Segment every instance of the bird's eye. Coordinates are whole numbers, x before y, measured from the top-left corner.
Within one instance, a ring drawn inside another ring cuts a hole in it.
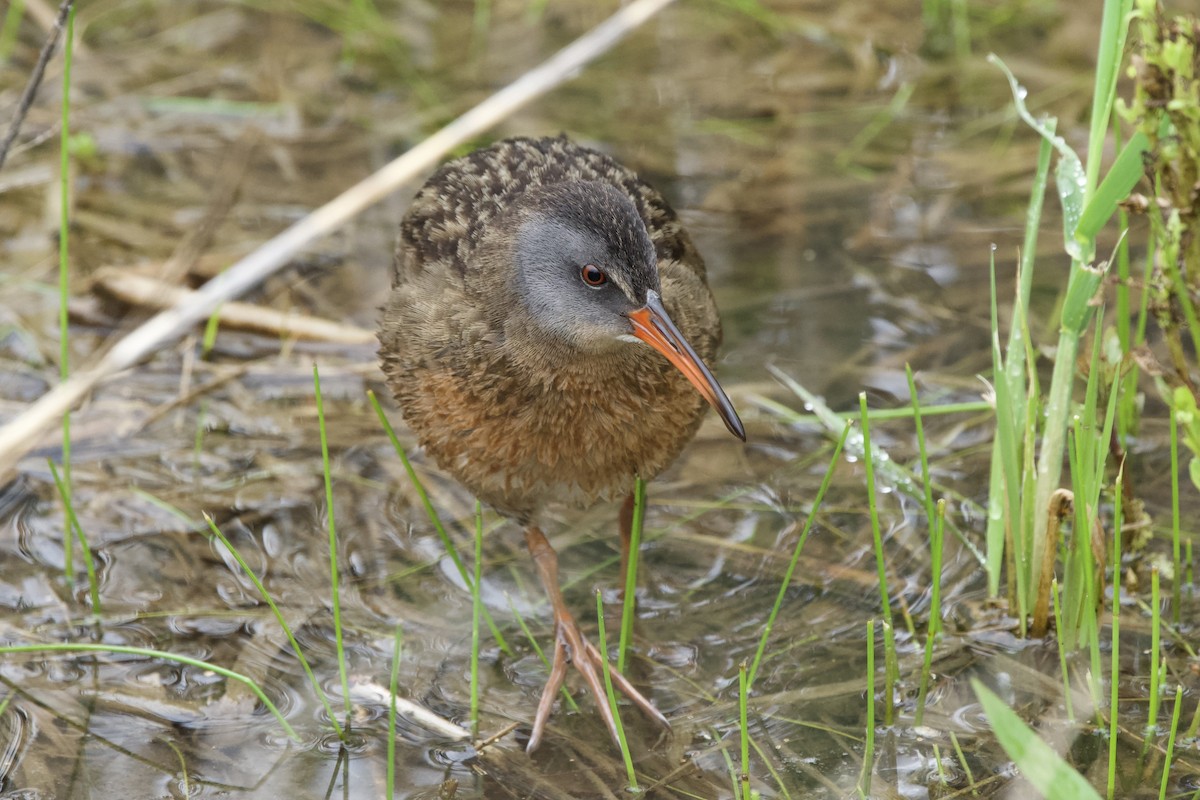
[[[606,273],[595,265],[587,264],[581,270],[581,279],[589,286],[597,288],[604,285],[607,281],[608,277]]]

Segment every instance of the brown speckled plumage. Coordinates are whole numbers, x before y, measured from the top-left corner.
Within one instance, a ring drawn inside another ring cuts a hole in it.
[[[564,181],[592,180],[614,185],[631,198],[648,231],[656,252],[664,306],[700,356],[711,363],[721,337],[719,318],[705,278],[703,262],[669,205],[658,192],[606,155],[559,138],[507,140],[444,165],[419,191],[402,223],[393,276],[393,289],[385,308],[380,334],[383,367],[405,418],[431,456],[484,502],[525,522],[547,502],[583,504],[628,493],[637,474],[651,479],[671,462],[694,433],[706,407],[703,399],[662,355],[640,344],[586,356],[532,336],[505,276],[511,259],[509,237],[486,234],[514,225],[514,200],[532,187]]]
[[[558,589],[556,554],[537,524],[538,511],[549,502],[584,504],[631,493],[635,477],[653,478],[675,458],[700,424],[706,400],[716,408],[733,434],[746,438],[736,411],[704,364],[714,357],[722,332],[700,255],[661,195],[607,155],[558,139],[509,139],[444,165],[418,193],[402,223],[392,282],[379,333],[383,368],[407,423],[436,462],[485,502],[525,525],[525,539],[553,607],[556,634],[552,668],[531,729],[528,750],[538,747],[569,660],[588,682],[614,742],[619,737],[600,679],[602,671],[651,718],[668,727],[667,719],[585,639]],[[627,499],[622,519],[622,558],[628,555],[632,497]]]

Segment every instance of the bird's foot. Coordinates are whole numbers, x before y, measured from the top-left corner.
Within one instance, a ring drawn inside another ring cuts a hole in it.
[[[555,613],[555,647],[550,674],[540,700],[526,752],[533,752],[540,743],[556,697],[565,680],[567,662],[571,663],[583,676],[594,696],[599,711],[615,744],[620,746],[617,722],[610,707],[601,670],[608,669],[614,688],[629,697],[647,716],[669,729],[669,723],[663,714],[613,666],[601,652],[585,638],[576,621],[569,613]]]

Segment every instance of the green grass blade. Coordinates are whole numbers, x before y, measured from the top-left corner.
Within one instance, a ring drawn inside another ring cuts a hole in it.
[[[480,625],[483,607],[481,590],[482,572],[482,550],[483,530],[482,507],[477,499],[475,509],[474,564],[474,579],[472,585],[472,629],[470,675],[470,717],[472,734],[478,737],[479,727],[479,667],[480,645]]]
[[[624,673],[629,643],[632,638],[632,630],[636,606],[637,569],[646,505],[646,486],[641,477],[637,477],[635,481],[633,514],[631,525],[628,558],[626,570],[622,607],[621,625],[618,645],[617,670]]]
[[[64,503],[64,507],[67,520],[67,529],[64,533],[64,543],[77,539],[84,557],[88,578],[92,612],[97,615],[101,613],[98,578],[95,569],[95,562],[88,542],[75,513],[70,491],[52,461],[47,461],[55,484]]]
[[[438,536],[464,584],[471,592],[473,585],[471,576],[444,527],[437,512],[432,503],[396,434],[373,391],[368,391],[367,395],[413,486],[422,502],[428,517],[433,525]],[[496,643],[505,654],[511,657],[516,655],[494,621],[488,609],[484,607],[482,611],[484,619]]]
[[[906,362],[905,369],[907,384],[909,389],[914,428],[917,440],[921,472],[921,477],[928,530],[932,531],[935,519],[935,513],[925,436],[923,426],[921,408],[911,365]]]
[[[340,598],[338,556],[333,493],[326,423],[318,367],[314,362],[313,369],[313,376],[322,458],[324,484],[327,509],[327,520],[329,551],[329,563],[331,583],[331,599],[333,612],[334,632],[341,686],[343,694],[345,715],[344,726],[348,730],[351,723],[352,709],[345,650]]]
[[[398,624],[395,629],[392,662],[389,679],[388,739],[386,753],[386,798],[395,798],[395,769],[396,723],[397,711],[396,700],[398,689],[398,679],[402,648],[403,636],[402,626]]]
[[[1181,685],[1177,685],[1176,689],[1172,720],[1165,753],[1162,775],[1160,783],[1159,800],[1166,800],[1168,783],[1179,724],[1184,690]]]
[[[918,727],[922,725],[931,673],[933,650],[941,626],[940,607],[940,582],[944,536],[944,523],[946,506],[945,499],[938,500],[936,516],[933,523],[931,539],[931,570],[932,582],[930,610],[915,714],[914,724]]]
[[[874,629],[876,620],[867,621],[866,650],[866,668],[867,672],[865,742],[862,771],[859,783],[860,794],[864,797],[870,797],[873,772],[875,736],[875,691],[876,683]]]
[[[870,439],[869,417],[865,392],[860,392],[859,399],[864,455],[863,461],[870,519],[877,567],[885,643],[885,699],[884,710],[885,724],[892,725],[894,700],[893,695],[898,669],[894,638],[893,614],[891,610],[884,550],[878,512],[873,452]]]
[[[741,757],[741,764],[740,779],[743,798],[751,798],[749,754],[750,737],[748,727],[748,693],[747,664],[743,661],[739,666],[739,721]]]
[[[1016,764],[1024,778],[1043,796],[1049,798],[1070,798],[1074,800],[1101,800],[1093,787],[1010,709],[1007,704],[988,689],[978,679],[972,678],[971,684],[981,704],[998,741],[1008,755]]]
[[[767,642],[781,607],[804,545],[807,539],[819,508],[832,480],[833,474],[852,424],[847,422],[835,446],[829,465],[813,503],[784,575],[772,609],[764,625],[748,676],[748,685],[752,685],[765,652]]]
[[[955,732],[951,729],[949,736],[955,751],[958,763],[967,777],[968,784],[972,791],[973,796],[977,794],[977,790],[974,788],[976,782],[971,769]]]
[[[1161,618],[1160,614],[1161,602],[1159,569],[1152,566],[1151,573],[1152,596],[1151,603],[1151,648],[1149,694],[1147,717],[1140,760],[1144,760],[1149,751],[1153,738],[1157,732],[1157,723],[1161,694]]]
[[[288,640],[291,647],[317,697],[324,707],[333,728],[345,742],[345,732],[337,725],[336,716],[320,683],[317,679],[299,643],[284,616],[265,586],[248,564],[240,552],[227,538],[208,514],[204,513],[203,518],[212,534],[216,537],[237,563],[246,577],[252,582],[259,594],[267,604]]]
[[[1135,185],[1144,175],[1144,156],[1149,148],[1149,140],[1143,132],[1137,131],[1123,147],[1114,163],[1086,205],[1080,217],[1075,234],[1078,240],[1094,242],[1101,229],[1112,217],[1121,201],[1127,198]]]
[[[1093,95],[1089,133],[1086,175],[1086,194],[1090,197],[1095,189],[1104,148],[1104,140],[1112,110],[1123,52],[1132,0],[1105,0],[1104,4],[1093,85]]]
[[[1183,579],[1181,557],[1180,477],[1179,444],[1177,409],[1181,403],[1175,402],[1169,412],[1169,440],[1171,505],[1172,563],[1173,567],[1172,618],[1175,624],[1180,624],[1182,601],[1181,588]],[[1185,399],[1194,407],[1195,401],[1188,387],[1181,386],[1176,388],[1174,395],[1176,400]]]
[[[288,736],[297,742],[301,741],[299,736],[259,686],[249,677],[212,663],[173,653],[147,648],[102,644],[72,643],[58,644],[12,645],[0,646],[0,655],[23,653],[73,653],[77,652],[125,654],[183,664],[241,682],[251,691],[277,720]]]
[[[1111,621],[1109,723],[1108,735],[1109,740],[1106,790],[1106,800],[1114,800],[1117,759],[1118,725],[1118,703],[1120,644],[1119,622],[1120,618],[1121,568],[1121,543],[1123,487],[1123,464],[1115,480],[1114,493],[1113,531],[1111,557],[1112,573],[1112,602]]]
[[[603,674],[607,700],[617,731],[620,749],[627,775],[628,789],[632,792],[638,792],[638,783],[625,733],[619,712],[609,666],[606,662],[600,669]],[[595,593],[598,627],[599,650],[601,657],[607,661],[608,656],[603,607],[602,594],[598,589]]]
[[[1062,633],[1055,636],[1060,665],[1060,672],[1063,683],[1065,712],[1069,722],[1075,724],[1070,678],[1069,663],[1067,655],[1067,647]],[[1056,578],[1051,583],[1051,598],[1052,598],[1056,632],[1062,632],[1064,627],[1060,587]]]

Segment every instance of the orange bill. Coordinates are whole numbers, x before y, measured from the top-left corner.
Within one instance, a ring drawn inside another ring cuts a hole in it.
[[[647,293],[647,302],[645,306],[628,314],[635,336],[661,353],[677,368],[720,415],[729,431],[742,440],[746,440],[744,427],[731,402],[714,376],[698,355],[686,340],[665,311],[658,293],[652,290]]]

